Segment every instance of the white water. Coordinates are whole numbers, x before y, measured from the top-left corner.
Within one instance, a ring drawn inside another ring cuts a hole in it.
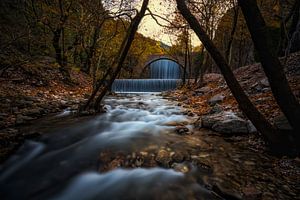
[[[170,60],[164,59],[153,62],[150,66],[150,75],[151,79],[180,79],[180,73],[181,75],[180,66],[175,62]]]
[[[40,141],[40,145],[36,145],[38,149],[24,148],[2,167],[0,177],[0,191],[1,199],[56,199],[63,200],[84,199],[88,200],[97,199],[159,199],[164,196],[168,199],[185,199],[189,191],[196,191],[201,193],[201,200],[208,196],[211,194],[196,184],[194,180],[186,181],[186,175],[171,170],[155,168],[151,169],[137,169],[129,170],[119,169],[103,174],[97,173],[97,159],[101,151],[109,148],[119,151],[133,150],[151,143],[159,145],[165,143],[164,138],[173,133],[176,127],[165,125],[169,122],[186,122],[190,119],[180,114],[180,107],[175,106],[173,102],[163,99],[156,95],[144,94],[124,97],[110,97],[105,100],[108,113],[86,120],[79,121],[66,125],[57,125],[56,130],[44,136]],[[181,187],[174,190],[173,185],[180,183]],[[61,114],[56,120],[61,121]]]
[[[119,79],[115,80],[112,86],[111,91],[121,93],[136,92],[157,92],[168,91],[176,89],[180,85],[181,81],[180,76],[181,78],[181,70],[179,65],[175,62],[167,59],[162,59],[164,60],[159,60],[152,63],[149,67],[150,70],[149,79]]]

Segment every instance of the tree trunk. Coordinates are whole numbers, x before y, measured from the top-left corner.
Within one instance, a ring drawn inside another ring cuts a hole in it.
[[[198,62],[196,66],[195,67],[195,72],[194,83],[197,84],[199,75],[200,73],[200,71],[203,65],[203,60],[204,48],[202,44],[201,47],[200,53],[199,57],[201,54],[201,59],[199,64]]]
[[[202,86],[204,83],[204,76],[208,69],[208,65],[209,55],[207,52],[208,51],[205,51],[203,57],[204,57],[203,60],[202,65],[200,69],[200,75],[199,86]]]
[[[239,11],[239,7],[234,7],[233,10],[234,8],[234,12],[232,28],[229,41],[228,44],[228,45],[225,52],[225,58],[227,59],[227,63],[230,63],[231,59],[232,44],[233,44],[234,37],[236,30],[238,21]]]
[[[110,81],[109,79],[108,83],[103,89],[97,98],[95,102],[95,110],[98,111],[100,110],[100,104],[107,92],[111,87],[114,81],[120,72],[122,68],[124,62],[134,39],[134,37],[138,29],[138,27],[141,21],[145,14],[149,1],[150,0],[144,0],[142,5],[141,10],[134,18],[130,26],[126,36],[123,41],[118,55],[119,55],[114,61],[112,67],[115,70],[112,75]]]
[[[61,74],[62,74],[63,78],[66,83],[71,83],[71,79],[70,74],[67,68],[67,62],[65,57],[62,53],[62,49],[60,46],[60,40],[62,32],[62,28],[57,28],[53,33],[53,35],[52,44],[55,50],[55,55],[56,61],[59,65],[59,69]]]
[[[95,26],[93,36],[92,42],[90,46],[88,51],[86,60],[83,67],[83,71],[88,74],[90,71],[91,66],[92,64],[92,60],[94,56],[96,48],[97,42],[97,41],[99,37],[101,26]]]
[[[299,138],[300,130],[300,106],[298,101],[292,92],[292,91],[287,80],[282,66],[279,60],[276,55],[276,52],[272,51],[270,38],[268,34],[268,30],[266,26],[263,18],[257,5],[256,0],[238,0],[240,5],[249,29],[255,47],[257,51],[265,73],[270,83],[271,88],[274,96],[278,104],[283,112],[287,118],[290,124],[293,128],[295,133],[294,136],[300,144]]]
[[[210,39],[204,30],[195,17],[190,11],[186,5],[184,0],[176,0],[177,4],[177,7],[190,26],[195,32],[201,41],[216,63],[222,73],[227,84],[233,95],[236,99],[241,109],[244,113],[247,116],[269,144],[274,151],[282,151],[291,148],[289,138],[280,134],[280,132],[276,131],[272,126],[257,109],[252,103],[244,92],[234,75],[226,61]]]
[[[185,49],[184,56],[184,63],[183,80],[182,85],[184,86],[186,83],[186,74],[187,70],[188,58],[188,43],[186,39],[185,40],[185,47],[184,51]]]
[[[292,41],[293,39],[292,40],[293,35],[297,32],[297,27],[300,20],[299,18],[300,16],[300,2],[299,0],[295,0],[295,1],[290,11],[286,17],[284,17],[284,13],[282,11],[282,16],[280,28],[281,29],[280,33],[280,40],[278,48],[278,56],[287,56],[290,52],[294,52],[300,50],[300,41],[299,35],[298,39],[298,41],[296,37],[296,41]],[[292,20],[291,25],[289,30],[287,30],[287,25],[290,20],[291,18]],[[280,1],[281,5],[281,9],[283,9],[284,2]]]
[[[294,7],[294,11],[292,17],[292,21],[291,26],[289,30],[288,37],[290,41],[288,41],[288,43],[286,51],[286,55],[287,55],[291,52],[295,52],[299,50],[300,50],[300,40],[299,38],[300,36],[294,38],[295,34],[300,34],[298,31],[300,24],[299,26],[300,16],[300,1],[298,0],[298,1],[296,0]]]
[[[90,106],[90,105],[98,92],[103,85],[104,87],[104,84],[109,74],[111,73],[112,69],[113,68],[109,68],[101,79],[97,81],[96,85],[93,90],[91,95],[88,100],[83,106],[79,108],[79,111],[83,111],[88,109]]]

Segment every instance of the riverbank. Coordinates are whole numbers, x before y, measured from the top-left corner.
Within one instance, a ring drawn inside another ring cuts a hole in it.
[[[200,87],[194,85],[183,88],[179,90],[165,93],[164,95],[169,96],[174,100],[179,101],[180,105],[181,105],[188,110],[190,115],[204,116],[227,112],[233,113],[239,117],[245,119],[239,108],[237,103],[226,84],[221,74],[207,74],[204,78],[204,85]],[[260,64],[259,63],[246,66],[233,71],[235,75],[242,87],[253,103],[268,120],[277,127],[281,129],[289,129],[290,127],[287,121],[280,110],[274,98],[267,78],[266,77]],[[300,100],[300,52],[290,55],[286,60],[282,59],[282,62],[285,67],[285,72],[292,90],[297,99]],[[250,132],[255,132],[255,130],[250,130]],[[210,126],[206,128],[213,128]]]
[[[33,62],[10,68],[5,71],[0,79],[0,144],[1,148],[0,155],[0,163],[2,162],[23,143],[25,139],[35,138],[39,136],[39,133],[24,133],[20,132],[20,127],[34,123],[38,119],[60,112],[66,109],[76,110],[81,102],[89,95],[91,88],[91,81],[90,77],[83,73],[73,70],[71,73],[73,85],[65,84],[54,59],[49,57],[43,57],[37,59]]]
[[[237,199],[296,199],[299,193],[300,158],[277,157],[270,155],[263,142],[240,111],[221,76],[217,74],[208,74],[205,78],[205,85],[201,87],[190,87],[163,94],[164,99],[155,95],[151,96],[133,95],[108,97],[107,105],[108,113],[86,119],[70,119],[70,123],[58,125],[67,118],[56,118],[48,123],[48,128],[55,127],[56,131],[48,133],[35,128],[42,122],[35,120],[53,113],[59,112],[67,108],[76,109],[79,102],[86,98],[89,91],[89,83],[84,75],[78,72],[73,72],[72,76],[78,79],[79,85],[74,87],[63,84],[62,80],[53,78],[43,84],[45,77],[38,81],[34,81],[35,76],[25,76],[18,82],[19,78],[7,80],[6,84],[1,84],[1,97],[5,122],[5,128],[1,136],[1,144],[2,158],[8,157],[21,144],[27,139],[38,139],[41,146],[47,145],[45,157],[37,155],[37,159],[33,158],[19,173],[20,180],[25,175],[32,180],[32,184],[41,182],[40,178],[47,172],[48,178],[44,178],[45,184],[35,184],[34,191],[42,191],[46,188],[57,184],[65,186],[64,177],[68,179],[84,169],[95,169],[103,175],[111,174],[114,179],[116,171],[126,169],[134,175],[141,172],[136,168],[145,169],[146,178],[153,168],[171,169],[184,174],[188,177],[188,183],[200,185],[203,191],[212,192],[224,198]],[[244,88],[261,111],[274,123],[280,114],[278,107],[273,99],[267,80],[258,64],[238,69],[235,73]],[[288,60],[287,76],[295,93],[299,99],[299,55]],[[25,187],[16,180],[10,179],[18,183],[21,191],[26,193],[32,186]],[[18,124],[17,120],[18,116],[32,117]],[[52,66],[47,73],[49,77],[58,70]],[[281,120],[278,126],[287,127],[285,121]],[[54,175],[60,178],[56,180],[49,180]],[[40,108],[39,112],[31,110]],[[232,123],[222,123],[228,120]],[[28,129],[22,129],[26,124]],[[175,185],[177,189],[183,187]],[[96,159],[98,164],[93,164]],[[164,195],[161,191],[158,195]]]
[[[124,194],[128,198],[132,197],[164,199],[220,199],[220,196],[226,199],[296,199],[299,191],[298,182],[300,158],[275,157],[270,155],[261,148],[261,140],[252,134],[238,136],[224,137],[224,135],[195,126],[199,116],[193,116],[175,101],[169,97],[163,98],[159,95],[141,94],[107,96],[105,103],[108,112],[97,116],[83,118],[63,118],[57,117],[40,122],[26,129],[43,133],[36,143],[26,143],[25,148],[18,152],[15,161],[5,166],[8,172],[1,175],[6,175],[5,183],[0,190],[6,197],[38,199],[47,199],[54,196],[58,198],[71,196],[75,199],[105,197],[109,199],[116,197],[121,198]],[[32,180],[25,183],[28,179]]]

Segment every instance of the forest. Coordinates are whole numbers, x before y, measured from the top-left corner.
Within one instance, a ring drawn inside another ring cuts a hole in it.
[[[300,0],[294,0],[76,0],[0,0],[0,199],[59,199],[64,200],[123,199],[298,199],[300,195],[300,103]]]

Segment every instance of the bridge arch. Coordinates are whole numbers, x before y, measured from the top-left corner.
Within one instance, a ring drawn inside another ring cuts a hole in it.
[[[181,77],[182,76],[184,68],[183,64],[179,61],[178,60],[166,55],[156,55],[151,57],[145,62],[146,63],[142,66],[144,66],[142,71],[140,77],[142,77],[147,73],[144,73],[148,70],[152,63],[154,63],[161,60],[166,60],[171,61],[179,65],[181,73]]]
[[[144,64],[144,68],[147,68],[148,67],[153,63],[160,60],[167,60],[172,61],[176,63],[182,68],[184,68],[183,64],[179,63],[181,62],[171,57],[167,56],[157,56],[159,57],[155,57],[149,60]]]

